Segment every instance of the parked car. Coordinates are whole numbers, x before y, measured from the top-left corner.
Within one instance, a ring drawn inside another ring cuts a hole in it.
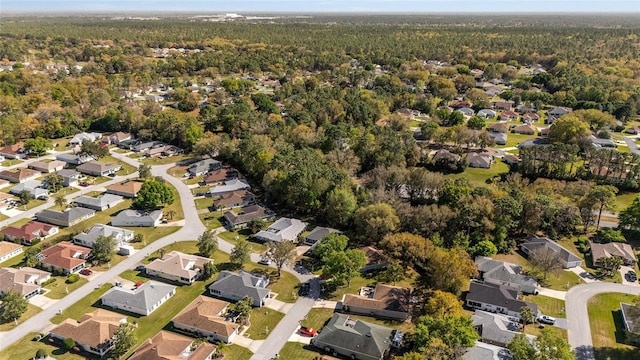
[[[538,321],[542,323],[551,325],[555,324],[556,319],[553,317],[545,315],[542,315],[542,316],[538,318]]]
[[[143,271],[145,270],[145,266],[141,264],[137,266],[136,266],[135,270],[138,271]]]
[[[87,268],[80,270],[80,272],[78,272],[82,275],[88,276],[92,274],[92,270],[91,270]]]
[[[271,260],[267,257],[265,257],[263,256],[258,262],[258,264],[266,265],[270,265],[271,264]]]
[[[299,292],[300,296],[307,296],[309,293],[310,288],[310,284],[305,282],[306,283],[302,283],[300,287],[300,291]]]
[[[79,185],[85,187],[89,185],[88,182],[84,181],[85,182],[80,182]]]
[[[629,279],[629,281],[633,281],[633,282],[637,281],[637,275],[635,271],[631,270],[630,269],[627,273],[627,275]]]
[[[317,330],[313,329],[314,328],[302,326],[298,331],[300,334],[308,336],[313,337],[317,335]]]

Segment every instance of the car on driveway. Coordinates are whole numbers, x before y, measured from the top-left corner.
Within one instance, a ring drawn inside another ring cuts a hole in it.
[[[629,281],[633,282],[637,281],[637,275],[635,271],[631,270],[630,269],[627,273],[627,278],[628,276]]]
[[[86,268],[81,270],[80,271],[79,273],[82,275],[89,276],[92,274],[92,270]]]
[[[305,296],[309,295],[310,288],[310,284],[307,282],[301,284],[299,292],[300,296]]]
[[[314,328],[308,327],[303,326],[299,328],[298,331],[300,334],[308,336],[313,337],[317,335],[317,330],[313,329]]]
[[[538,322],[551,325],[555,324],[556,319],[553,317],[545,315],[543,315],[538,318]]]
[[[258,261],[258,264],[265,265],[269,265],[271,264],[271,260],[268,257],[264,256]]]

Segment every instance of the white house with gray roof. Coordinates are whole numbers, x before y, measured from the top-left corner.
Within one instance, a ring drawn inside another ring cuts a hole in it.
[[[92,156],[75,154],[64,153],[56,155],[56,160],[62,161],[68,164],[73,165],[80,165],[96,159]]]
[[[79,206],[86,208],[92,209],[98,211],[103,211],[107,209],[111,208],[117,205],[122,202],[124,198],[122,196],[111,194],[105,194],[98,197],[85,196],[81,196],[72,201]]]
[[[284,241],[295,241],[300,233],[304,231],[308,223],[292,218],[286,218],[284,217],[279,219],[265,230],[262,230],[255,234],[256,239],[264,242],[273,241],[277,242]]]
[[[63,169],[58,171],[57,170],[57,174],[63,178],[63,185],[68,187],[69,186],[74,186],[78,185],[78,180],[80,179],[81,175],[80,173],[74,170],[68,169]]]
[[[43,188],[44,185],[42,181],[36,180],[29,180],[19,184],[15,186],[10,189],[10,193],[16,195],[20,195],[21,191],[26,191],[30,193],[35,199],[40,199],[38,198],[46,197],[49,193],[47,189]]]
[[[480,335],[483,342],[497,346],[506,347],[519,332],[519,321],[513,321],[515,318],[499,314],[490,313],[485,311],[476,310],[472,318],[474,327]],[[535,336],[526,334],[525,336],[531,341],[535,339]]]
[[[102,134],[97,132],[91,133],[84,132],[77,134],[69,141],[69,145],[74,146],[78,146],[82,145],[83,142],[86,141],[94,142],[102,138]]]
[[[198,176],[203,175],[209,172],[209,171],[218,170],[222,168],[222,164],[220,161],[213,159],[205,159],[192,164],[188,167],[188,173],[192,176]]]
[[[155,281],[148,281],[140,286],[132,290],[121,287],[113,287],[109,290],[100,298],[102,305],[116,309],[145,316],[148,316],[176,293],[176,288],[175,286]]]
[[[217,196],[228,193],[241,190],[250,190],[251,186],[243,180],[239,179],[233,179],[228,181],[225,181],[223,185],[214,186],[209,189],[209,196]]]
[[[138,227],[153,227],[158,226],[160,222],[163,214],[161,210],[148,211],[130,210],[124,210],[119,212],[116,216],[112,218],[111,225],[115,226]]]
[[[97,240],[100,236],[107,237],[112,236],[116,241],[118,248],[126,243],[132,241],[134,237],[134,231],[123,229],[117,227],[100,224],[94,224],[90,230],[76,235],[73,239],[74,244],[92,248]]]
[[[60,226],[64,226],[68,227],[79,223],[95,215],[95,210],[78,207],[66,209],[65,211],[44,210],[35,215],[38,221]]]
[[[538,283],[535,279],[529,276],[522,274],[523,267],[521,266],[506,262],[494,260],[487,257],[479,256],[474,260],[478,268],[479,279],[487,283],[506,286],[508,288],[525,293],[533,294],[537,293]]]
[[[331,228],[316,226],[310,233],[305,236],[304,243],[307,245],[314,246],[321,242],[327,236],[332,233],[342,234],[342,232],[338,230]]]
[[[253,298],[253,306],[258,307],[264,306],[270,297],[271,291],[267,287],[269,283],[269,278],[260,274],[256,274],[240,271],[236,273],[225,270],[221,271],[216,281],[209,286],[209,293],[213,296],[233,301],[238,301],[247,296]]]
[[[558,261],[562,263],[563,268],[568,269],[582,265],[582,259],[565,248],[561,246],[554,241],[546,237],[540,237],[533,235],[525,240],[520,246],[521,250],[528,256],[529,256],[536,251],[542,251],[538,249],[546,249],[555,253],[558,255]]]

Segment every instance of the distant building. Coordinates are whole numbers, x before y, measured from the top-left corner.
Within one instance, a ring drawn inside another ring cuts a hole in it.
[[[204,264],[212,262],[210,258],[187,254],[176,251],[172,251],[160,259],[156,259],[145,267],[146,275],[153,276],[183,284],[190,285],[201,277]]]
[[[78,207],[75,207],[64,210],[66,211],[44,210],[35,215],[38,221],[60,226],[70,227],[94,216],[95,214],[95,210]]]
[[[173,326],[181,331],[201,337],[206,337],[210,342],[220,341],[226,343],[232,343],[234,338],[238,335],[240,325],[224,318],[224,316],[229,304],[228,302],[201,295],[194,300],[172,319]]]
[[[115,226],[136,227],[155,227],[159,225],[163,214],[161,210],[148,211],[132,210],[124,210],[119,212],[116,216],[112,218],[111,225]]]
[[[215,357],[217,347],[213,344],[196,342],[194,339],[168,331],[162,330],[152,338],[144,342],[127,360],[211,360]]]

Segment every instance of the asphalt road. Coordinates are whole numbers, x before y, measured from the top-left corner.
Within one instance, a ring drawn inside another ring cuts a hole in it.
[[[640,154],[640,150],[638,146],[635,141],[635,138],[624,136],[624,140],[632,153]]]
[[[590,298],[598,294],[605,293],[622,293],[640,295],[640,287],[604,282],[594,282],[575,286],[568,291],[566,295],[566,302],[565,306],[567,319],[569,343],[576,352],[576,360],[595,360],[595,356],[594,351],[587,307],[588,302]]]

